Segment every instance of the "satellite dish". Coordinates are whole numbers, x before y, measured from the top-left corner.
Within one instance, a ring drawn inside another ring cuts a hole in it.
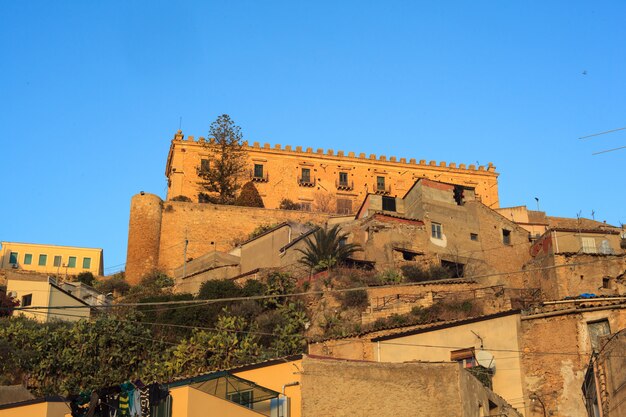
[[[479,350],[475,352],[475,357],[478,364],[488,369],[495,369],[495,360],[493,354],[487,351],[481,350]]]

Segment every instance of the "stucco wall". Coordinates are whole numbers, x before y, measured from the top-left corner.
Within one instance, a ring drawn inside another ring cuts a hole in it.
[[[253,369],[232,372],[234,375],[254,382],[259,385],[281,393],[284,391],[285,395],[290,398],[291,404],[291,412],[290,417],[301,417],[301,386],[299,385],[284,387],[284,385],[296,382],[300,385],[302,374],[302,360],[293,360],[267,366],[260,367]]]
[[[10,262],[11,251],[18,254],[17,269],[27,271],[42,273],[47,273],[61,275],[76,275],[82,272],[90,272],[96,275],[103,275],[103,253],[102,249],[40,244],[8,242],[1,242],[0,253],[0,269],[15,269]],[[61,261],[58,266],[54,266],[54,260],[55,256],[61,256]],[[75,267],[69,267],[69,257],[75,257]],[[83,262],[85,258],[89,258],[89,268],[83,268]],[[45,260],[44,265],[39,265],[40,255],[45,255]],[[25,263],[25,255],[31,255],[30,265]]]
[[[367,416],[388,417],[407,416],[463,416],[460,399],[459,386],[459,367],[455,364],[425,364],[409,363],[405,364],[356,362],[317,359],[306,357],[303,361],[302,388],[302,417],[332,416],[339,417]]]
[[[39,403],[31,404],[8,408],[0,409],[0,417],[71,417],[69,405],[63,402],[41,402]]]

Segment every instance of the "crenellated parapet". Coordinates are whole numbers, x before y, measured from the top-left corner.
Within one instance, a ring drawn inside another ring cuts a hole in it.
[[[422,159],[418,161],[412,157],[408,160],[403,157],[399,158],[393,156],[359,153],[358,155],[353,151],[346,152],[342,150],[338,150],[318,148],[314,150],[312,147],[303,148],[302,146],[296,146],[276,144],[253,142],[251,146],[246,140],[244,147],[247,151],[256,152],[277,154],[300,155],[304,157],[311,157],[327,159],[341,160],[347,162],[351,160],[356,161],[370,162],[375,161],[380,164],[413,167],[419,166],[430,169],[440,169],[462,171],[476,172],[485,174],[490,173],[497,175],[495,166],[491,161],[486,165],[465,164],[452,162],[448,163],[444,161],[439,162],[432,160],[428,162]],[[174,136],[172,143],[196,144],[202,146],[214,143],[214,139],[201,137],[197,139],[192,135],[185,137],[180,130]]]

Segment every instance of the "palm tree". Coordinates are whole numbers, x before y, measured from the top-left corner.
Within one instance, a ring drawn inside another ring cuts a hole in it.
[[[313,235],[306,238],[305,243],[306,247],[303,249],[296,249],[304,255],[299,261],[313,270],[320,271],[330,269],[336,265],[340,265],[346,261],[350,256],[357,252],[362,251],[360,245],[352,243],[346,243],[348,234],[340,232],[339,226],[336,225],[329,229],[318,228]]]

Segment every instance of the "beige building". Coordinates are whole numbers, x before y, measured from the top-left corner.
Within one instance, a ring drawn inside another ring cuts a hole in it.
[[[91,307],[88,303],[65,290],[61,286],[54,278],[35,274],[21,273],[9,271],[7,278],[7,294],[21,303],[13,312],[13,316],[23,315],[41,322],[48,322],[56,320],[67,321],[77,321],[81,319],[90,317]]]
[[[542,417],[545,406],[546,415],[566,417],[586,415],[585,402],[580,389],[584,381],[585,371],[594,350],[598,349],[600,337],[626,328],[626,304],[620,299],[606,299],[545,302],[543,306],[524,314],[514,311],[444,323],[414,327],[409,330],[393,329],[309,344],[309,354],[359,360],[371,360],[384,362],[429,361],[442,361],[459,362],[472,368],[481,358],[493,358],[493,372],[491,378],[493,391],[518,409],[527,417]]]
[[[27,243],[8,242],[2,241],[0,251],[0,269],[13,269],[52,274],[60,276],[76,275],[82,272],[90,272],[98,276],[103,276],[103,249]]]
[[[530,258],[528,251],[530,245],[527,231],[477,200],[474,190],[468,187],[422,179],[417,181],[402,198],[368,194],[355,216],[362,221],[352,232],[354,243],[358,243],[365,248],[364,256],[382,265],[394,266],[400,259],[418,261],[426,257],[435,258],[438,262],[456,272],[458,276],[512,271],[520,269]]]
[[[407,416],[447,416],[470,417],[494,416],[509,417],[521,417],[514,407],[486,387],[458,364],[448,362],[430,363],[424,362],[402,363],[386,363],[339,360],[310,356],[304,358],[302,366],[302,417],[330,416],[339,417],[366,416],[386,417]]]
[[[71,411],[67,400],[58,396],[49,396],[45,397],[22,400],[14,398],[10,401],[0,405],[0,417],[71,417]]]
[[[332,201],[332,210],[338,213],[352,213],[368,193],[379,193],[384,195],[397,196],[404,195],[418,178],[428,178],[475,188],[483,203],[492,208],[498,207],[497,175],[494,165],[480,166],[440,162],[391,157],[360,154],[349,152],[308,148],[263,144],[256,142],[249,146],[244,146],[248,159],[248,170],[240,182],[254,181],[267,208],[278,208],[283,197],[300,204],[304,210],[315,210],[320,208],[321,199],[328,203],[328,196]],[[212,152],[211,143],[202,138],[195,140],[193,136],[186,137],[178,130],[171,142],[165,173],[168,183],[167,201],[181,195],[198,202],[198,194],[202,191],[198,174],[199,169],[211,169],[210,162]]]
[[[541,288],[544,299],[554,300],[577,296],[584,293],[600,295],[623,295],[626,289],[620,277],[626,270],[626,251],[620,247],[621,241],[620,232],[616,228],[587,229],[551,228],[533,243],[529,251],[533,259],[524,267],[529,271],[527,285]]]

